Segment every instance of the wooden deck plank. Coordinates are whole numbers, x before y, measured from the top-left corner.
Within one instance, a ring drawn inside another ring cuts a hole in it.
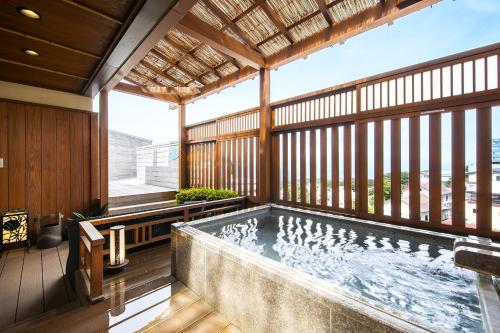
[[[1,277],[3,270],[7,255],[7,253],[3,253],[1,257],[0,258],[0,277]]]
[[[42,269],[42,251],[37,249],[32,248],[29,253],[25,253],[22,276],[19,291],[19,298],[17,307],[16,322],[20,321],[43,312],[44,311],[43,296]]]
[[[15,322],[17,308],[19,288],[22,274],[24,255],[24,250],[16,250],[7,252],[4,266],[0,280],[0,298],[2,305],[0,308],[0,329]]]
[[[181,331],[183,333],[188,333],[209,332],[219,332],[229,325],[229,322],[217,312],[212,312],[186,328]]]
[[[221,333],[241,333],[241,330],[234,325],[232,324],[230,324],[221,331]]]
[[[177,293],[171,297],[160,302],[155,305],[148,308],[134,317],[113,326],[112,329],[118,331],[131,331],[142,332],[149,331],[153,329],[162,332],[164,332],[159,326],[162,325],[169,325],[170,321],[183,318],[178,318],[178,314],[182,311],[191,308],[194,304],[203,303],[198,296],[188,289]],[[178,326],[182,328],[190,325],[193,321],[191,320],[186,323],[178,322]],[[170,332],[168,329],[165,332]]]
[[[175,333],[180,331],[183,329],[188,327],[202,318],[213,312],[212,308],[207,304],[200,300],[178,311],[172,316],[145,331],[150,332]]]
[[[47,311],[58,307],[65,304],[69,301],[67,293],[63,274],[58,253],[56,248],[42,250],[43,283],[44,295],[44,310]]]

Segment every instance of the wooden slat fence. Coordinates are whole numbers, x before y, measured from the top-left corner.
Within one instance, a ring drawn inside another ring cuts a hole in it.
[[[492,222],[492,137],[498,134],[492,126],[492,109],[500,104],[500,44],[492,45],[272,103],[272,178],[271,191],[273,201],[285,205],[308,207],[354,215],[359,217],[423,228],[500,238],[500,225]],[[233,189],[244,195],[256,195],[258,191],[258,110],[254,109],[189,127],[194,131],[208,124],[215,124],[216,133],[189,139],[190,184]],[[203,178],[204,166],[209,164],[214,177]],[[469,171],[465,156],[469,162],[473,159],[477,173]],[[199,148],[210,143],[216,148]],[[209,158],[204,157],[204,151],[209,151]],[[468,126],[477,127],[472,132]],[[214,154],[215,162],[209,163]]]
[[[258,193],[257,175],[258,157],[258,136],[259,116],[258,109],[250,109],[222,118],[194,125],[188,127],[188,138],[187,147],[188,157],[187,161],[188,167],[188,184],[192,187],[198,187],[221,188],[235,190],[241,195],[256,197]],[[189,133],[193,133],[190,137]]]

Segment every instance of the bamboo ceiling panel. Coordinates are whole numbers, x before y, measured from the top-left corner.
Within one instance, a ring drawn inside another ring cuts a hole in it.
[[[350,26],[363,32],[363,26],[374,24],[375,20],[383,20],[385,15],[393,15],[398,18],[399,4],[407,0],[199,0],[191,9],[189,14],[165,35],[142,61],[145,66],[137,66],[129,79],[137,84],[149,84],[186,86],[198,88],[200,92],[195,96],[181,99],[187,101],[203,96],[227,87],[255,75],[260,67],[275,66],[286,62],[286,58],[297,59],[293,54],[309,53],[326,46],[320,46],[342,33],[351,36]],[[410,10],[406,9],[402,16],[435,3],[440,0],[421,0]],[[336,30],[338,24],[340,32]]]

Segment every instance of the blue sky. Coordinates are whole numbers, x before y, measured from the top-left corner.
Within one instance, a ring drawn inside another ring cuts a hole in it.
[[[444,0],[434,6],[395,21],[391,26],[385,25],[348,40],[342,45],[336,45],[311,55],[305,60],[299,60],[271,72],[271,100],[275,101],[398,68],[429,60],[500,41],[500,0]],[[167,104],[125,94],[113,92],[110,96],[109,127],[113,129],[152,139],[156,142],[163,142],[177,139],[177,111],[169,109]],[[187,106],[187,122],[192,123],[235,112],[258,105],[258,79],[242,82],[234,88],[230,88]],[[493,128],[493,136],[499,136],[500,123],[499,110],[495,110],[493,116],[498,126]]]

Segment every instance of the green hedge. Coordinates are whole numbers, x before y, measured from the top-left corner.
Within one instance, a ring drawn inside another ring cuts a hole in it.
[[[178,194],[176,194],[176,200],[177,204],[182,204],[187,201],[199,201],[203,200],[210,201],[224,199],[233,198],[238,197],[238,193],[235,191],[220,189],[198,188],[191,188],[189,189],[184,189],[180,190]]]

